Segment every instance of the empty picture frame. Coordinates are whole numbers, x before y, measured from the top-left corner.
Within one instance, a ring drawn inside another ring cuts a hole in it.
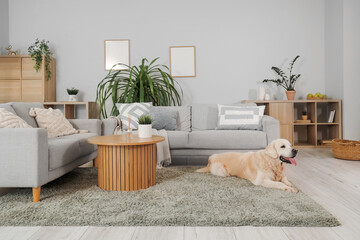
[[[130,40],[128,39],[120,39],[116,40],[104,40],[105,63],[105,70],[109,70],[116,64],[121,63],[130,66]],[[128,67],[122,65],[118,65],[113,68],[115,70],[128,69]]]
[[[172,77],[196,77],[196,51],[195,46],[171,46],[170,49],[170,73]]]

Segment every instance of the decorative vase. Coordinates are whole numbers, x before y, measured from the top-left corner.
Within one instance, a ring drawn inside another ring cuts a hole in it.
[[[270,95],[271,94],[267,93],[265,95],[265,100],[267,100],[267,101],[271,99]]]
[[[152,124],[139,124],[138,127],[138,134],[139,138],[151,138],[152,136]]]
[[[77,102],[78,100],[78,96],[76,95],[69,95],[69,101],[73,102]]]
[[[265,93],[266,95],[265,88],[262,86],[260,86],[258,90],[258,100],[264,100],[265,98]]]
[[[294,90],[290,90],[292,91],[286,91],[286,95],[288,100],[294,100],[295,98],[296,91]]]
[[[302,115],[302,120],[308,120],[308,115]]]

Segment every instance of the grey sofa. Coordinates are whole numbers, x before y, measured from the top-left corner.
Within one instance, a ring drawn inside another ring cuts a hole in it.
[[[89,130],[89,133],[78,134],[48,139],[47,131],[38,127],[35,119],[29,116],[29,111],[31,107],[36,107],[43,108],[42,103],[27,103],[16,102],[12,103],[0,104],[0,108],[5,108],[25,120],[32,128],[12,129],[14,128],[0,128],[0,187],[29,187],[33,188],[33,192],[34,202],[37,202],[40,195],[35,196],[35,192],[39,193],[41,186],[65,174],[83,164],[93,160],[97,157],[97,147],[87,142],[87,138],[99,135],[108,135],[112,134],[116,125],[116,121],[112,120],[107,120],[103,121],[95,119],[78,119],[70,120],[71,124],[77,129]]]
[[[208,158],[211,154],[230,151],[235,151],[240,152],[244,151],[264,149],[271,141],[280,137],[280,128],[279,121],[269,116],[262,117],[262,130],[216,130],[218,118],[218,109],[216,104],[198,104],[193,106],[167,107],[168,109],[178,110],[179,115],[177,121],[177,131],[167,131],[168,135],[172,160],[172,165],[202,165],[207,163]],[[255,104],[246,104],[250,106]]]

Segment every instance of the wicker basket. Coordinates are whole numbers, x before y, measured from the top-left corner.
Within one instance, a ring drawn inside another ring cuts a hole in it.
[[[360,142],[358,141],[354,141],[339,139],[336,139],[332,140],[332,149],[334,156],[334,157],[342,159],[351,160],[360,160]]]

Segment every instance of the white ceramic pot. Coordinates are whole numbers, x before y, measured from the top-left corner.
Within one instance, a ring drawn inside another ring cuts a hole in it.
[[[258,90],[258,100],[264,100],[265,98],[265,94],[266,92],[265,87],[261,86],[260,86]]]
[[[69,95],[69,101],[73,102],[77,102],[78,100],[78,96],[76,95]]]
[[[145,125],[139,124],[138,127],[138,134],[139,138],[151,138],[152,136],[152,124],[149,124]]]

